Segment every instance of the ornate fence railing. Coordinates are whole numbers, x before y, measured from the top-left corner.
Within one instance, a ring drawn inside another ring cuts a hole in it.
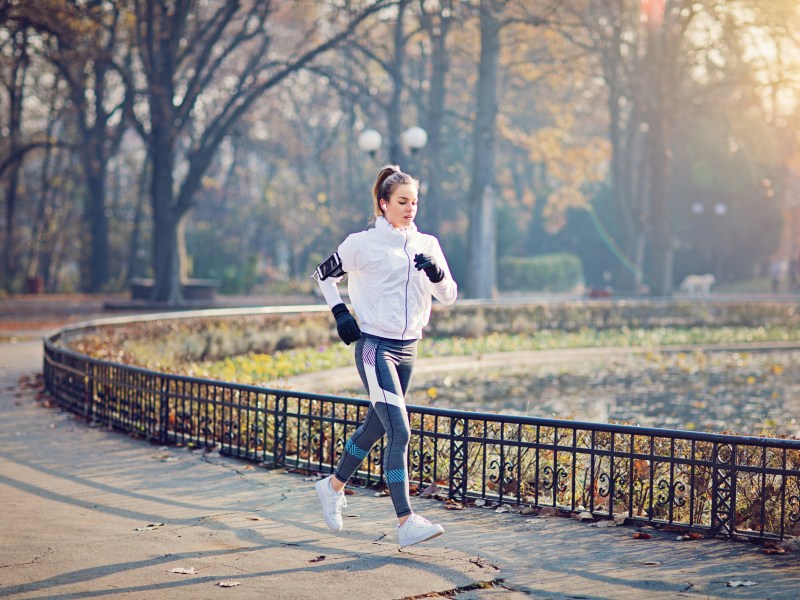
[[[507,505],[555,508],[571,512],[588,511],[597,517],[620,515],[641,523],[673,525],[731,538],[774,539],[800,534],[800,440],[750,437],[490,414],[411,406],[408,410],[412,433],[409,455],[409,479],[421,489],[434,482],[453,500],[468,502],[480,499]],[[44,379],[47,389],[63,407],[90,420],[164,444],[184,444],[219,448],[224,454],[277,467],[330,473],[343,450],[345,441],[364,417],[369,403],[365,400],[274,389],[167,374],[92,358],[67,348],[62,342],[93,332],[96,326],[77,326],[55,333],[45,341]],[[379,443],[367,457],[357,478],[368,486],[382,481],[382,447]]]

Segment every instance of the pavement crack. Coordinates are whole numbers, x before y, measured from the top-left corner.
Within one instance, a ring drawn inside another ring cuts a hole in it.
[[[511,591],[518,591],[503,584],[503,579],[499,578],[491,581],[479,582],[443,591],[437,592],[433,595],[429,593],[419,595],[403,597],[399,600],[417,600],[434,597],[455,598],[461,593],[484,589],[501,588]]]
[[[483,560],[479,557],[470,559],[470,563],[474,564],[480,568],[491,568],[499,571],[501,568],[496,565],[482,561]]]
[[[7,568],[32,565],[38,563],[42,559],[53,552],[53,548],[47,548],[42,554],[38,555],[31,560],[27,562],[21,563],[14,563],[6,565],[0,565],[0,569]]]

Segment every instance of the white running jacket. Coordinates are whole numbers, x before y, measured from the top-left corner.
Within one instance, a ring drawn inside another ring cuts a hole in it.
[[[353,309],[363,332],[385,338],[401,340],[419,339],[430,318],[432,296],[445,305],[453,305],[457,296],[457,284],[453,279],[438,240],[433,236],[419,232],[413,223],[408,227],[394,229],[384,217],[377,217],[374,228],[349,235],[337,250],[342,268],[348,277],[348,291]],[[445,275],[439,283],[431,283],[424,271],[418,271],[414,266],[414,257],[418,252],[432,256]],[[317,280],[329,308],[343,302],[337,287],[344,276]]]

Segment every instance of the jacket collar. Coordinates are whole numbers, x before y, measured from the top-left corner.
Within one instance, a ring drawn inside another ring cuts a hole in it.
[[[395,228],[382,216],[376,218],[375,228],[382,233],[388,235],[404,235],[408,233],[415,233],[417,229],[416,225],[412,222],[409,226],[400,228]]]

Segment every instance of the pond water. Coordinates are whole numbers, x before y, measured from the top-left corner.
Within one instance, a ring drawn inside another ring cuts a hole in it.
[[[599,422],[615,422],[674,429],[735,433],[755,436],[800,435],[800,352],[715,352],[669,353],[655,352],[587,361],[583,359],[575,363],[531,367],[523,365],[431,375],[413,380],[408,403],[464,410]],[[363,395],[363,390],[346,390],[350,394]]]

